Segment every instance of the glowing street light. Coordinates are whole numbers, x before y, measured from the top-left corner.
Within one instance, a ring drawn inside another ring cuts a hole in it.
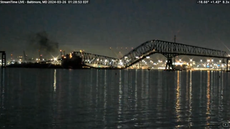
[[[119,60],[119,63],[122,67],[123,65],[123,64],[122,60]]]

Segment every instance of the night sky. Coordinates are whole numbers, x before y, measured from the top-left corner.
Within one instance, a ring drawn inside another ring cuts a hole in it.
[[[173,41],[174,35],[177,35],[177,42],[228,51],[227,47],[230,47],[229,40],[230,42],[230,5],[205,5],[197,4],[195,0],[112,0],[90,0],[90,3],[86,5],[79,5],[75,4],[69,5],[40,5],[36,4],[30,5],[20,5],[16,4],[12,5],[0,4],[0,50],[5,50],[8,54],[21,55],[24,49],[30,58],[31,57],[38,54],[36,48],[30,49],[31,42],[31,38],[38,33],[45,33],[49,41],[56,42],[58,43],[60,49],[66,50],[68,52],[83,49],[87,52],[111,56],[115,57],[115,52],[122,51],[124,54],[131,50],[131,47],[136,47],[142,43],[149,40],[156,39],[169,41]],[[122,49],[126,46],[128,50],[120,50]],[[108,48],[112,47],[113,52]]]

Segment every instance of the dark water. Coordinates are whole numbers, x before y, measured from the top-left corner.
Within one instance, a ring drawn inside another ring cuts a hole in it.
[[[98,129],[123,128],[127,129],[138,128],[150,128],[148,129],[163,128],[167,129],[174,128],[222,128],[222,123],[230,120],[230,73],[218,71],[214,72],[210,71],[204,71],[182,72],[178,71],[172,72],[165,71],[131,70],[69,70],[35,69],[12,69],[1,70],[0,125],[0,129],[62,129]]]

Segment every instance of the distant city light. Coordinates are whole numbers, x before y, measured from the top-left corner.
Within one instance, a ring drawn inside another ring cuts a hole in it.
[[[176,65],[182,65],[184,63],[178,62],[173,63]]]

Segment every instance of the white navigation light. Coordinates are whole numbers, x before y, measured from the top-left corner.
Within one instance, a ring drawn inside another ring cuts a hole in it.
[[[145,58],[149,59],[151,57],[148,56]]]

